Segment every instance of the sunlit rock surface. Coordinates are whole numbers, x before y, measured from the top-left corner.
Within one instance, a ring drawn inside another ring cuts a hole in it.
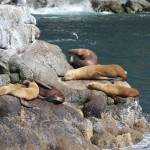
[[[32,16],[30,14],[27,7],[16,7],[12,5],[0,5],[0,47],[0,56],[4,57],[3,58],[3,59],[8,60],[9,58],[10,57],[17,53],[19,54],[25,51],[29,44],[30,43],[31,43],[36,39],[34,38],[38,38],[40,33],[39,29],[35,26],[36,22],[35,18]]]
[[[39,79],[47,83],[64,92],[65,96],[65,102],[59,105],[55,105],[52,103],[38,99],[29,102],[29,104],[33,106],[33,108],[28,108],[21,106],[19,99],[15,97],[6,95],[0,97],[0,133],[1,149],[22,149],[26,150],[31,149],[40,149],[45,150],[50,149],[73,150],[81,150],[86,149],[95,150],[105,148],[118,148],[132,145],[142,140],[147,129],[148,125],[141,111],[138,98],[132,98],[122,99],[122,103],[115,104],[115,101],[102,92],[87,89],[87,85],[91,82],[90,80],[70,81],[63,81],[63,77],[66,71],[73,68],[68,64],[64,54],[58,46],[46,43],[46,42],[33,39],[30,37],[38,37],[39,33],[39,31],[35,25],[35,19],[29,13],[27,8],[15,6],[0,5],[1,32],[0,33],[1,42],[0,65],[1,70],[0,75],[0,85],[6,85],[11,81],[17,82],[21,79],[28,78],[34,78]],[[115,82],[115,84],[120,84],[126,86],[131,86],[126,82]],[[15,40],[16,44],[13,42],[7,42],[10,37]],[[38,32],[31,32],[31,25]],[[10,34],[4,36],[4,32],[9,30]],[[106,83],[109,81],[97,81]],[[13,33],[17,31],[17,35]],[[12,14],[15,16],[12,19]],[[7,25],[2,25],[3,23]]]

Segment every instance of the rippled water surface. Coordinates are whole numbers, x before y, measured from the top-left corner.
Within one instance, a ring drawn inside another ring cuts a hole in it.
[[[150,14],[134,14],[130,15],[126,14],[117,15],[113,14],[109,15],[96,14],[92,13],[81,14],[77,14],[69,15],[36,15],[37,21],[37,26],[41,29],[41,34],[40,39],[45,40],[50,43],[58,45],[66,55],[68,60],[68,50],[74,48],[87,48],[93,50],[98,56],[100,64],[118,64],[122,66],[128,73],[128,81],[131,85],[131,86],[140,90],[140,103],[142,107],[144,112],[150,113]]]

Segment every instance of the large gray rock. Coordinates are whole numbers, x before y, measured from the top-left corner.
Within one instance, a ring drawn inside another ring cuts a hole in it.
[[[38,38],[40,33],[39,29],[35,26],[36,22],[35,18],[29,14],[28,8],[24,7],[19,7],[11,5],[0,5],[0,36],[0,56],[3,57],[4,60],[8,60],[13,55],[22,53],[28,47],[29,43],[33,42],[36,39],[34,38]]]
[[[58,76],[64,76],[65,72],[70,69],[72,69],[72,67],[68,64],[66,60],[66,56],[62,53],[60,48],[59,47],[55,45],[49,44],[43,41],[39,41],[37,40],[30,44],[30,45],[26,51],[20,55],[14,55],[14,57],[10,58],[10,64],[11,64],[10,68],[11,72],[15,72],[15,70],[19,69],[21,74],[20,74],[22,78],[33,78],[39,79],[47,83],[49,83],[53,84],[58,80]]]

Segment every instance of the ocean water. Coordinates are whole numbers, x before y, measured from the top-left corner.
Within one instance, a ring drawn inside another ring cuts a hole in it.
[[[45,9],[33,10],[32,11],[37,20],[37,25],[41,31],[40,39],[59,46],[65,54],[68,61],[69,57],[68,49],[77,48],[87,48],[93,50],[97,55],[99,59],[99,64],[118,64],[122,66],[128,73],[127,80],[132,87],[140,90],[140,104],[144,113],[150,114],[150,13],[140,14],[121,14],[99,13],[95,13],[89,9],[89,12],[86,12],[81,9],[75,9],[78,10],[73,12],[71,8],[69,12],[63,10],[62,13],[59,9],[51,11],[47,8],[43,8]],[[143,141],[129,148],[125,148],[128,150],[143,150],[150,150],[150,133],[148,132],[145,137]]]

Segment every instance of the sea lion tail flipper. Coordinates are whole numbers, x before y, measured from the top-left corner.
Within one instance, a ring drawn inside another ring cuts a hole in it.
[[[28,108],[33,108],[33,106],[28,103],[28,102],[21,98],[20,99],[20,104],[25,107]]]

